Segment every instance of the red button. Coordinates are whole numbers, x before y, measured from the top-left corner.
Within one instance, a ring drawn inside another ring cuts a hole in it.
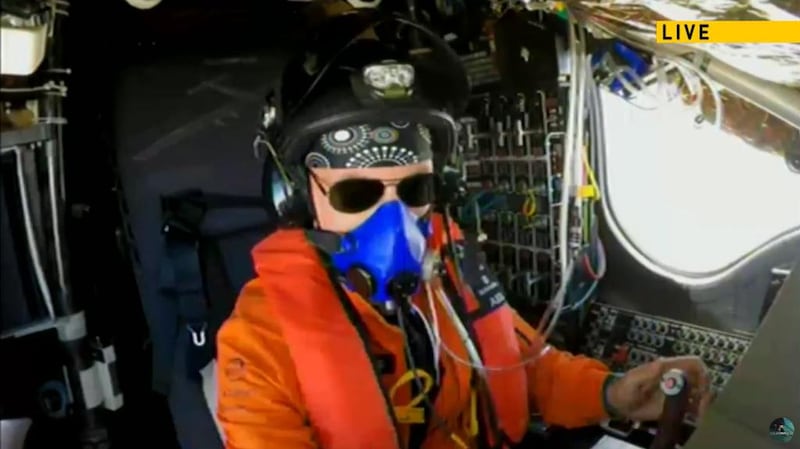
[[[676,380],[673,378],[668,378],[666,381],[666,388],[668,389],[672,389],[674,388],[676,384]]]

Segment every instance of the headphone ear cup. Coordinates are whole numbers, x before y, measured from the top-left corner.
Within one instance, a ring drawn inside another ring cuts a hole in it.
[[[279,222],[283,225],[291,225],[293,204],[298,202],[294,200],[295,192],[293,188],[282,173],[278,166],[279,162],[276,162],[272,156],[266,158],[263,166],[262,177],[262,194],[269,209],[272,214],[277,217]],[[292,182],[290,177],[289,182]]]
[[[290,187],[291,193],[285,203],[284,210],[287,225],[308,229],[312,227],[314,220],[313,205],[308,191],[309,185],[308,175],[303,167],[292,167],[287,170],[293,185]]]
[[[285,174],[281,172],[277,162],[271,157],[265,162],[262,177],[263,194],[273,213],[278,217],[280,224],[286,227],[298,227],[307,228],[313,224],[312,206],[308,200],[308,180],[304,170],[293,167],[283,167]]]

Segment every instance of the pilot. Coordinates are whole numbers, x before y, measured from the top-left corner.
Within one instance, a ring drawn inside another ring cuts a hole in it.
[[[319,41],[321,50],[309,50],[286,65],[279,93],[268,100],[259,142],[267,154],[264,185],[283,226],[252,249],[256,277],[242,289],[234,311],[218,333],[218,415],[227,449],[412,449],[505,448],[521,441],[535,412],[548,424],[570,428],[592,425],[610,417],[655,421],[662,409],[661,376],[671,367],[683,370],[694,389],[691,402],[699,409],[706,403],[708,381],[704,364],[697,358],[664,358],[622,373],[613,373],[600,361],[554,349],[508,305],[494,276],[487,270],[473,240],[452,223],[443,206],[451,193],[441,179],[457,134],[453,115],[469,89],[465,71],[447,45],[421,26],[396,19],[430,41],[430,52],[411,52],[398,42],[396,33],[381,34],[378,26],[347,40],[343,29]]]

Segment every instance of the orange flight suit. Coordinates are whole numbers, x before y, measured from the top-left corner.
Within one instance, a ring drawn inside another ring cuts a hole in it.
[[[359,342],[334,294],[320,258],[301,231],[280,230],[261,242],[252,252],[259,277],[244,286],[233,313],[218,333],[218,417],[223,427],[226,449],[412,449],[403,447],[409,432],[409,424],[393,424],[379,404],[390,401],[395,410],[411,401],[411,385],[399,387],[394,398],[386,394],[406,371],[402,333],[389,323],[359,294],[345,293],[364,326],[369,342]],[[608,416],[604,408],[603,387],[610,370],[599,361],[546,347],[536,331],[507,306],[507,320],[498,321],[512,337],[513,343],[489,340],[482,345],[484,354],[499,344],[514,348],[522,384],[515,383],[513,370],[488,374],[501,376],[493,389],[500,421],[505,422],[513,441],[519,439],[529,418],[528,407],[539,412],[547,423],[569,428],[596,424]],[[470,385],[474,370],[464,362],[468,354],[444,310],[436,306],[442,343],[462,361],[443,351],[440,362],[443,374],[433,406],[440,423],[431,423],[422,449],[456,449],[475,446],[474,430],[470,430],[470,410],[474,396]],[[392,373],[381,373],[379,380],[364,356],[365,348],[393,355],[399,368]],[[424,293],[415,302],[426,317],[432,316]],[[535,361],[523,366],[519,362],[541,353]],[[434,236],[444,240],[440,225]],[[513,366],[513,362],[500,362],[498,366]],[[513,403],[516,397],[522,405]]]

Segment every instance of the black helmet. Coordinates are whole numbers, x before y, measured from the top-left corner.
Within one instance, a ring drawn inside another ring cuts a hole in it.
[[[469,86],[467,75],[458,57],[448,44],[428,29],[397,16],[379,17],[374,11],[362,12],[357,11],[328,21],[310,36],[304,49],[286,64],[280,85],[268,99],[264,114],[264,130],[280,162],[285,165],[299,164],[313,141],[326,131],[364,123],[400,121],[420,123],[430,128],[438,155],[446,155],[455,146],[456,128],[452,117],[462,113],[468,100]],[[430,48],[414,48],[401,37],[404,31],[418,34]]]
[[[280,86],[268,96],[257,144],[263,144],[269,152],[264,168],[264,195],[284,225],[310,227],[313,222],[313,212],[308,199],[308,178],[302,161],[320,135],[335,129],[375,122],[414,122],[425,126],[430,130],[434,151],[434,163],[441,166],[456,146],[457,130],[453,118],[463,112],[467,104],[470,90],[467,74],[456,53],[437,35],[428,29],[398,16],[380,17],[373,12],[358,11],[333,18],[308,36],[308,44],[285,67]],[[430,48],[414,48],[402,37],[407,32],[415,33]]]

